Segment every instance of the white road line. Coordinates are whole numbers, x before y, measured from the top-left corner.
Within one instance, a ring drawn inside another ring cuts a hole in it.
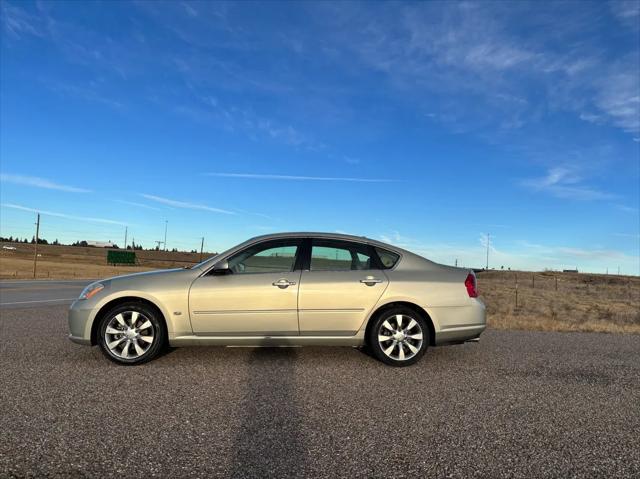
[[[56,302],[61,301],[73,301],[77,298],[73,298],[71,299],[60,299],[42,300],[24,301],[20,302],[16,302],[0,303],[0,306],[9,305],[23,304],[36,303]]]

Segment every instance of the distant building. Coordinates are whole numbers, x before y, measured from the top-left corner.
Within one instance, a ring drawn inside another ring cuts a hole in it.
[[[566,273],[577,273],[579,272],[578,269],[564,269],[563,272]]]
[[[110,248],[114,246],[113,242],[107,241],[108,242],[100,241],[92,241],[90,240],[85,242],[88,244],[86,245],[96,247]]]

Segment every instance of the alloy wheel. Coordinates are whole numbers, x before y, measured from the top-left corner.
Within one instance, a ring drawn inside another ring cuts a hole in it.
[[[382,322],[378,332],[378,341],[381,349],[386,356],[396,361],[405,361],[410,359],[417,355],[422,348],[423,338],[423,332],[419,322],[409,316],[402,314],[396,314],[387,318]]]
[[[143,313],[136,311],[125,311],[117,314],[111,318],[106,327],[104,335],[105,343],[111,354],[120,359],[136,359],[144,355],[153,344],[156,332],[152,322]]]

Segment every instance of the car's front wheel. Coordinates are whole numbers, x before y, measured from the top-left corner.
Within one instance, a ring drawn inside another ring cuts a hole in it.
[[[429,330],[424,319],[410,308],[402,307],[394,307],[384,311],[376,317],[372,326],[369,330],[368,344],[375,357],[386,364],[399,367],[411,365],[418,361],[425,353],[429,343]]]
[[[156,357],[162,350],[166,342],[166,333],[158,313],[144,303],[130,302],[115,307],[102,316],[99,325],[98,343],[106,357],[117,363],[127,365],[134,365],[146,362]]]

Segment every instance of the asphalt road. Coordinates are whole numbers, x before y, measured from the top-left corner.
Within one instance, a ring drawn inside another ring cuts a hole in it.
[[[26,281],[0,281],[0,309],[7,309],[41,307],[51,305],[57,305],[70,304],[74,299],[78,297],[83,288],[93,280],[42,280],[30,281]]]
[[[640,336],[486,331],[479,343],[430,349],[420,363],[405,369],[388,368],[356,349],[344,348],[179,348],[142,367],[118,367],[104,358],[98,349],[74,344],[66,340],[66,307],[58,305],[44,308],[2,309],[0,320],[0,477],[145,477],[512,477],[640,477]]]

